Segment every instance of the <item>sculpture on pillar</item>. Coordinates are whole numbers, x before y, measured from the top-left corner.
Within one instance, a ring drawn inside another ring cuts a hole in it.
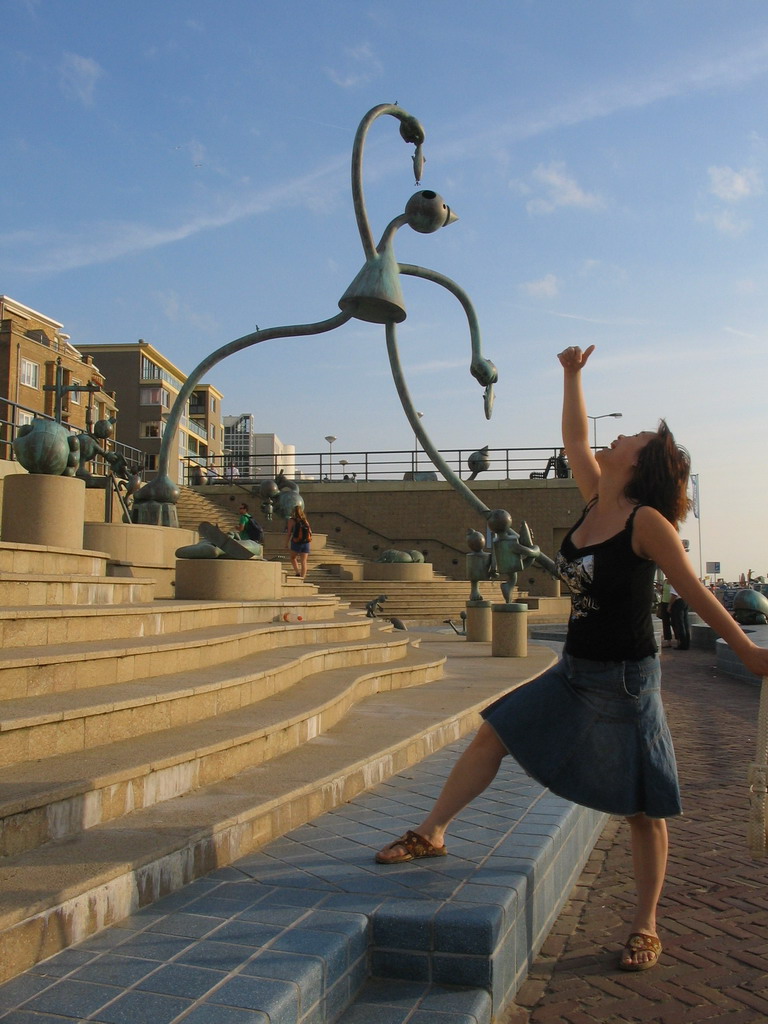
[[[471,528],[467,531],[467,543],[470,549],[466,557],[466,567],[467,575],[471,583],[469,602],[478,602],[483,600],[479,587],[480,582],[491,579],[492,555],[490,551],[485,551],[485,537],[483,533]]]
[[[30,424],[21,425],[13,442],[13,450],[18,461],[28,473],[58,476],[75,476],[79,460],[80,443],[77,437],[56,421],[34,418]]]
[[[742,625],[764,625],[768,623],[768,599],[764,594],[752,589],[747,588],[738,590],[734,596],[732,613],[735,620]]]
[[[487,445],[481,449],[472,453],[467,460],[471,474],[468,480],[473,481],[482,472],[486,472],[490,467],[489,446]]]
[[[543,556],[538,546],[534,544],[532,535],[527,523],[523,522],[519,535],[511,528],[511,516],[506,510],[498,509],[488,515],[488,524],[495,535],[493,543],[493,555],[491,573],[502,578],[501,588],[505,603],[509,604],[511,595],[515,587],[519,572],[536,562],[547,568],[550,560]],[[549,571],[554,575],[554,565]]]

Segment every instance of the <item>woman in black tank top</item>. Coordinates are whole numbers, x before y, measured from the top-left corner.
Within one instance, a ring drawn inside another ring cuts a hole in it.
[[[557,794],[584,806],[627,817],[630,827],[637,898],[632,930],[619,959],[619,967],[636,972],[656,965],[662,948],[656,930],[656,911],[665,876],[668,844],[665,818],[681,812],[675,757],[660,695],[660,671],[652,624],[653,582],[657,565],[684,600],[724,639],[754,675],[768,675],[768,650],[757,647],[696,577],[676,530],[688,510],[687,488],[690,466],[687,453],[677,446],[664,420],[656,430],[618,437],[607,449],[592,452],[581,381],[582,371],[595,347],[582,350],[573,346],[558,355],[564,374],[562,430],[571,470],[586,504],[584,511],[566,537],[556,560],[559,575],[571,591],[572,605],[562,661],[537,678],[502,697],[483,712],[484,723],[454,767],[434,807],[421,823],[375,855],[379,863],[391,864],[447,854],[443,836],[455,815],[493,781],[503,757],[510,753],[530,775]]]

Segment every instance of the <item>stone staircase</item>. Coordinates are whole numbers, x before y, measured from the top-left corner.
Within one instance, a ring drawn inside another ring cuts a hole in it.
[[[343,802],[456,736],[453,713],[442,710],[414,723],[405,719],[377,736],[361,728],[355,711],[398,689],[434,685],[442,676],[444,655],[421,651],[418,640],[353,612],[333,595],[321,595],[300,580],[282,600],[217,602],[151,600],[152,581],[106,577],[107,555],[0,544],[1,638],[0,695],[0,981],[217,868]]]
[[[322,594],[337,596],[352,608],[364,611],[368,603],[379,595],[386,595],[387,599],[380,614],[382,618],[398,617],[407,627],[440,623],[450,619],[460,625],[460,616],[468,600],[470,585],[468,581],[453,580],[434,571],[432,580],[421,582],[362,579],[365,560],[339,543],[319,535],[320,544],[313,543],[306,582],[311,584]],[[530,597],[521,591],[519,597],[528,603],[531,620],[539,623],[564,621],[568,616],[569,598]],[[286,561],[289,570],[290,566],[282,537],[267,525],[264,550],[265,558],[276,558]],[[483,599],[497,603],[503,601],[498,582],[482,582],[478,586]]]
[[[339,596],[287,575],[279,598],[249,601],[152,600],[153,580],[107,576],[107,554],[0,543],[0,766],[0,983],[0,1015],[21,998],[31,1007],[80,1019],[94,1015],[93,999],[117,999],[99,1019],[154,1019],[125,978],[181,956],[217,958],[205,976],[243,982],[238,968],[224,966],[229,955],[256,956],[252,986],[242,1003],[260,1016],[306,1024],[351,1024],[376,1017],[377,983],[396,1001],[424,1013],[487,1024],[515,991],[577,876],[600,827],[600,817],[550,797],[512,765],[497,792],[469,810],[447,860],[391,872],[372,863],[371,851],[401,832],[435,795],[456,754],[438,753],[476,727],[481,708],[552,663],[552,651],[540,646],[523,659],[490,658],[490,644],[468,644],[450,631],[394,632],[387,621],[367,619]],[[332,569],[348,557],[322,540],[315,551]],[[219,1020],[223,1011],[214,997],[191,1013],[194,1019]],[[264,897],[265,903],[252,919],[239,912]],[[151,995],[166,1015],[173,1000]],[[180,1021],[191,1002],[179,1001]]]
[[[196,531],[200,522],[208,521],[219,525],[225,532],[236,528],[239,520],[238,510],[241,500],[247,503],[255,512],[257,504],[256,499],[244,493],[241,499],[226,503],[208,496],[200,490],[181,486],[177,506],[177,513],[180,527]]]

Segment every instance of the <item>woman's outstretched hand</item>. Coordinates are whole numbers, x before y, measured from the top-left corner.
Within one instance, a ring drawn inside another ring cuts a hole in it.
[[[558,354],[558,358],[564,370],[568,373],[576,373],[582,370],[596,346],[592,345],[583,351],[580,347],[576,346],[567,348]]]

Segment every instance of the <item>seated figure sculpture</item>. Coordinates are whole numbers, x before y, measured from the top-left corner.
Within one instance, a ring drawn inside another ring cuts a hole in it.
[[[199,524],[198,531],[201,539],[197,543],[179,547],[175,553],[176,557],[182,559],[211,559],[216,558],[240,560],[263,559],[263,548],[260,543],[247,539],[241,539],[235,531],[225,533],[216,525],[204,521]]]

